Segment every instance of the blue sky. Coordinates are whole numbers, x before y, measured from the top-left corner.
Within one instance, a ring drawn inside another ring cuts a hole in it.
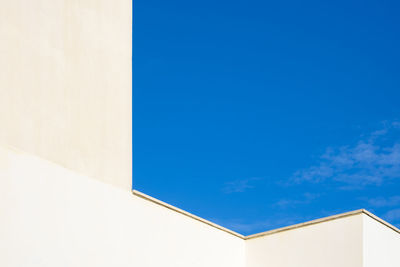
[[[400,15],[400,1],[290,1],[227,1],[223,0],[183,1],[136,0],[134,4],[133,77],[134,127],[134,188],[200,216],[244,234],[254,233],[356,209],[365,208],[393,224],[400,227]]]

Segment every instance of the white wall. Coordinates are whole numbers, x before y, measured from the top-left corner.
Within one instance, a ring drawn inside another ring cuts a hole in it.
[[[131,145],[132,133],[131,98],[132,0],[0,0],[0,144],[11,145],[95,178],[123,187],[127,190],[131,190]]]
[[[362,267],[362,214],[342,218],[328,221],[303,227],[280,232],[256,238],[250,239],[246,241],[246,249],[247,267],[348,267]]]
[[[400,233],[397,232],[367,215],[363,214],[363,225],[364,237],[363,241],[364,247],[364,267],[400,267]]]
[[[133,195],[127,191],[78,174],[52,163],[31,155],[13,150],[0,148],[0,266],[8,267],[25,266],[80,266],[84,267],[93,266],[99,267],[103,266],[172,267],[219,267],[223,266],[244,267],[244,240],[181,214]]]
[[[400,246],[399,235],[361,214],[246,240],[154,203],[131,194],[132,156],[131,47],[132,1],[126,0],[0,0],[0,266],[10,267],[23,266],[64,266],[213,267],[299,267],[361,267],[363,263],[368,267],[396,267],[400,265],[396,252]]]
[[[10,148],[0,147],[0,266],[100,266],[181,267],[186,266],[213,267],[227,266],[234,267],[334,267],[395,267],[400,266],[398,254],[400,246],[400,234],[364,213],[355,213],[351,215],[274,233],[245,240],[175,211],[142,198],[135,196],[128,191],[85,176],[30,154]]]
[[[0,0],[0,266],[139,266],[203,267],[221,266],[244,267],[244,240],[181,214],[131,194],[132,164],[132,82],[131,64],[132,38],[132,0]]]

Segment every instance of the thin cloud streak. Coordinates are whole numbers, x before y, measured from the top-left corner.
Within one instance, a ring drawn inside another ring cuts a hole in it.
[[[290,180],[290,184],[297,184],[305,182],[316,183],[322,182],[329,179],[340,184],[339,188],[344,190],[351,189],[361,189],[369,185],[379,186],[388,180],[400,177],[400,138],[399,134],[400,122],[393,122],[384,128],[373,132],[353,146],[344,146],[337,148],[328,148],[324,154],[320,156],[318,164],[302,170],[296,171]],[[386,138],[389,134],[395,141],[388,144]]]
[[[292,216],[288,217],[278,218],[261,220],[254,222],[246,222],[241,219],[239,221],[238,219],[224,220],[216,219],[212,220],[218,224],[242,234],[247,235],[253,234],[266,231],[283,227],[295,224],[307,220],[303,217],[297,216]]]
[[[395,222],[400,221],[400,208],[396,209],[394,209],[389,211],[383,216],[385,220],[389,221],[393,221]]]
[[[257,181],[261,180],[261,178],[257,177],[250,177],[252,178],[240,179],[239,179],[225,183],[224,187],[222,189],[223,192],[227,194],[235,193],[239,193],[244,192],[249,189],[251,189],[255,187],[254,183]]]
[[[310,204],[319,197],[320,197],[320,194],[306,193],[304,193],[301,199],[282,199],[277,202],[273,204],[274,207],[281,208],[295,207],[299,205],[303,205]]]
[[[380,197],[369,199],[367,201],[368,204],[373,207],[379,208],[383,207],[387,207],[400,206],[400,195],[396,196],[393,196],[385,198],[384,197]]]

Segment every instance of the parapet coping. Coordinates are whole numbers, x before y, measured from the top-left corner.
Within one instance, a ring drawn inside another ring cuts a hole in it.
[[[317,219],[293,225],[271,230],[251,235],[245,236],[212,222],[190,213],[171,205],[136,190],[132,190],[133,195],[141,198],[176,212],[210,226],[223,231],[239,238],[246,240],[257,238],[278,233],[308,226],[321,223],[343,218],[356,215],[362,214],[366,215],[387,227],[400,234],[400,229],[394,226],[373,214],[368,211],[364,209],[360,209],[335,215]]]
[[[245,239],[251,239],[265,236],[285,231],[291,230],[308,226],[321,223],[330,221],[347,217],[362,214],[364,214],[368,216],[389,228],[400,234],[400,230],[394,226],[364,209],[358,209],[360,210],[356,210],[339,214],[326,217],[309,221],[302,223],[297,224],[280,228],[267,231],[247,236],[245,236]]]
[[[193,219],[223,231],[240,238],[243,239],[246,237],[242,235],[226,228],[207,220],[192,214],[176,207],[159,200],[136,190],[131,190],[134,195],[154,203],[169,209],[176,212]]]

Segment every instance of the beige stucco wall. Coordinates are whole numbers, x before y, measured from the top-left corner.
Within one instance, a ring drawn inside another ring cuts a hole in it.
[[[280,232],[256,238],[250,239],[246,241],[246,249],[247,267],[321,267],[361,267],[363,258],[362,245],[363,232],[362,229],[363,216],[361,214],[347,217]]]
[[[238,237],[146,200],[135,196],[130,192],[84,176],[32,155],[0,147],[0,266],[8,267],[25,266],[47,266],[51,267],[76,266],[86,267],[90,266],[169,267],[219,267],[223,266],[236,267],[244,267],[244,240]]]
[[[396,267],[400,265],[397,255],[400,245],[399,234],[363,214],[332,220],[246,240],[169,208],[131,194],[132,138],[131,41],[132,1],[126,0],[0,0],[0,266],[66,266],[211,267],[223,266],[236,267],[334,267]]]
[[[396,267],[400,266],[400,233],[396,231],[381,223],[367,215],[363,215],[363,228],[364,234],[363,243],[364,267]]]
[[[131,142],[132,131],[131,100],[132,0],[0,0],[0,144],[11,145],[95,178],[131,190]]]
[[[228,232],[209,225],[199,220],[181,213],[172,207],[164,206],[134,195],[129,191],[104,183],[28,153],[10,148],[0,146],[0,266],[134,266],[147,267],[164,266],[179,267],[183,266],[214,267],[226,266],[235,267],[320,267],[340,266],[347,267],[396,267],[400,265],[398,254],[400,246],[400,233],[385,225],[362,212],[357,212],[328,219],[322,219],[315,223],[308,223],[282,231],[275,231],[245,240]]]

